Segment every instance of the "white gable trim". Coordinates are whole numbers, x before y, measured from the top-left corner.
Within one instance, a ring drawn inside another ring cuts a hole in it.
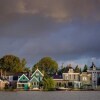
[[[24,76],[29,80],[27,76],[24,74],[22,74],[18,80],[18,83],[20,79]]]
[[[40,71],[38,68],[31,76],[32,77],[38,70],[39,72],[42,76],[44,76]]]
[[[34,78],[39,82],[37,78],[35,76],[31,78],[33,79],[30,80],[30,83]]]

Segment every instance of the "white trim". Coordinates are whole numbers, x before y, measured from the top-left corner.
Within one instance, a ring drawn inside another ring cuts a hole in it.
[[[64,74],[81,74],[79,73],[61,73]]]
[[[33,79],[30,80],[30,83],[34,78],[39,82],[37,78],[35,76],[31,78]]]
[[[65,79],[54,79],[52,80],[59,81],[63,81]]]
[[[36,70],[31,76],[32,78],[34,74],[38,71],[39,71],[39,73],[43,76],[44,76],[40,71],[41,70],[37,69]]]
[[[100,70],[87,70],[87,72],[100,72]]]
[[[24,74],[23,74],[19,77],[18,81],[18,83],[20,79],[24,76],[28,79],[29,82],[29,80],[27,76]]]

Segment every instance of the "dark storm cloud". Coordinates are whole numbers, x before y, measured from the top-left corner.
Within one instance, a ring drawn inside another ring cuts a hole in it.
[[[100,23],[100,0],[0,0],[0,51],[0,55],[2,56],[6,54],[13,54],[18,55],[18,56],[27,58],[28,62],[32,64],[32,62],[36,61],[36,59],[39,59],[44,56],[49,56],[54,57],[57,61],[64,60],[79,59],[83,57],[95,57],[99,59],[100,57],[100,52],[99,54],[100,48],[99,44],[100,42],[100,38],[99,40],[100,34],[100,27],[99,29]]]
[[[8,0],[10,1],[6,0],[0,0],[0,10],[1,16],[14,13],[24,13],[33,14],[40,13],[47,17],[51,17],[57,19],[67,19],[67,21],[70,17],[72,20],[72,18],[77,16],[84,17],[90,17],[96,19],[94,18],[100,19],[99,16],[100,18],[100,12],[99,14],[100,6],[100,0]]]

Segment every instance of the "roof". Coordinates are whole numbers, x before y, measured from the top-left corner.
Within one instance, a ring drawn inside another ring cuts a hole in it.
[[[90,68],[91,68],[95,67],[96,69],[96,67],[94,63],[92,61],[92,64]]]
[[[55,79],[62,79],[62,75],[54,74],[52,78]]]
[[[20,77],[18,80],[19,82],[21,78],[24,77],[25,77],[28,82],[29,80],[29,78],[24,74],[21,76]]]
[[[33,76],[30,81],[30,82],[34,81],[34,79],[38,82],[40,81],[34,76]]]
[[[44,76],[40,71],[39,69],[34,70],[36,71],[30,76],[33,77],[34,76],[36,72],[38,72],[43,76]]]

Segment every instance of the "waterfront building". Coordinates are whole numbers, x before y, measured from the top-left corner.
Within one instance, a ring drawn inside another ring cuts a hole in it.
[[[4,89],[6,85],[10,84],[8,83],[10,82],[5,79],[0,79],[0,90]]]
[[[92,84],[91,86],[92,82],[91,84],[91,74],[87,72],[82,72],[80,75],[80,80],[82,87],[87,89],[90,88],[91,88]]]
[[[96,67],[94,63],[92,63],[92,66],[86,71],[91,74],[91,82],[92,86],[94,89],[97,88],[98,85],[99,87],[100,83],[100,70]]]
[[[35,69],[37,70],[31,75],[31,78],[29,82],[30,84],[31,89],[39,89],[40,87],[40,83],[42,80],[44,75],[43,75],[39,69]]]
[[[80,73],[75,73],[73,68],[70,66],[68,66],[66,72],[62,73],[62,75],[57,75],[57,73],[54,77],[53,75],[53,79],[56,83],[57,88],[58,87],[62,87],[62,86],[66,88],[80,88],[81,86],[80,77]]]
[[[58,75],[57,71],[56,74],[53,75],[53,80],[55,81],[56,87],[57,88],[62,87],[66,88],[67,87],[66,84],[67,84],[66,80],[63,79],[62,75]]]
[[[20,76],[17,82],[17,89],[25,89],[29,87],[29,78],[24,74],[21,76]]]
[[[17,89],[27,89],[25,90],[29,89],[33,89],[32,90],[41,88],[40,87],[40,83],[42,80],[44,75],[41,73],[39,69],[36,69],[36,70],[30,77],[25,75],[26,74],[24,74],[18,78],[17,85]]]
[[[80,73],[75,73],[73,68],[71,67],[70,66],[68,72],[64,73],[62,73],[63,79],[64,80],[66,80],[67,84],[65,84],[69,87],[80,88],[81,86],[80,77]]]

